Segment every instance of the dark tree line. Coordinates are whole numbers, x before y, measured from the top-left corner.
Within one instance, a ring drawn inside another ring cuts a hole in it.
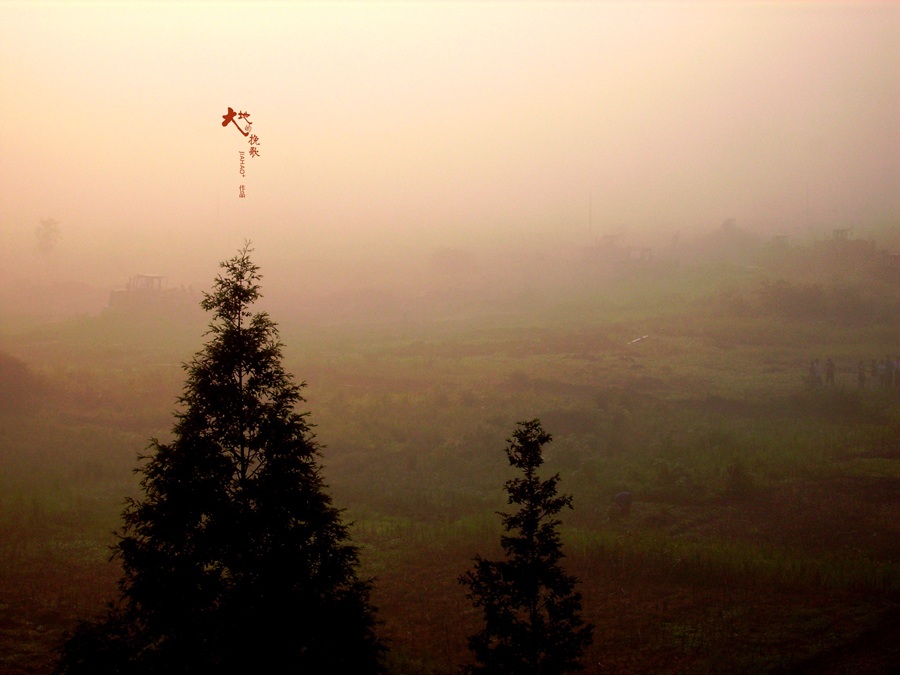
[[[114,554],[123,566],[119,597],[98,620],[82,622],[62,646],[58,675],[133,675],[231,673],[382,673],[385,646],[376,634],[375,609],[370,602],[372,580],[358,578],[359,555],[320,475],[319,448],[303,413],[301,387],[282,367],[282,346],[275,323],[263,312],[253,312],[251,306],[260,297],[259,272],[247,245],[221,266],[224,270],[200,305],[212,315],[206,346],[184,365],[187,375],[169,444],[153,439],[139,469],[143,498],[127,502]],[[484,611],[485,629],[469,641],[482,673],[561,673],[580,669],[579,659],[593,632],[580,618],[581,598],[574,590],[576,579],[564,573],[556,513],[571,505],[571,496],[556,494],[559,475],[542,482],[536,474],[549,436],[537,420],[520,423],[506,451],[510,462],[525,475],[506,483],[509,501],[520,510],[503,515],[505,561],[491,562],[477,557],[474,570],[460,577],[475,605]]]

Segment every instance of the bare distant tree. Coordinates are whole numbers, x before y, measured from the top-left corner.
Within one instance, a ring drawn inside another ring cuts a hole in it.
[[[37,240],[37,246],[39,251],[44,254],[50,253],[56,246],[61,235],[58,222],[54,218],[40,219],[40,225],[35,229],[35,233]]]

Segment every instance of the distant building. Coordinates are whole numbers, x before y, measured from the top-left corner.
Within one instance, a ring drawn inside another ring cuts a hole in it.
[[[838,228],[833,230],[833,239],[836,241],[847,241],[850,230],[849,228]]]
[[[129,278],[125,288],[111,291],[109,300],[108,309],[114,312],[137,312],[158,311],[164,313],[172,313],[197,304],[192,291],[183,287],[169,289],[164,287],[165,277],[161,275],[139,274]]]

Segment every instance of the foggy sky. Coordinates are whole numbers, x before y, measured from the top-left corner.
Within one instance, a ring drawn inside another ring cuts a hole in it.
[[[845,228],[898,221],[900,188],[900,5],[893,3],[631,2],[523,3],[70,3],[0,3],[0,149],[0,265],[12,276],[46,275],[116,285],[137,272],[161,273],[178,283],[206,282],[247,237],[253,240],[263,272],[372,252],[548,237],[578,243],[605,231],[648,243],[658,236],[713,227],[727,218],[762,232],[798,231],[815,224]],[[245,179],[239,176],[239,151],[250,147],[237,128],[220,124],[228,107],[249,112],[261,156],[245,158]],[[50,255],[37,250],[34,230],[46,218],[58,220],[61,237]]]

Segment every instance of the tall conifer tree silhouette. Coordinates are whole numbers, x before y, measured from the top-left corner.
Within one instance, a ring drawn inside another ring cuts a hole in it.
[[[542,446],[551,441],[551,435],[544,431],[538,419],[519,423],[508,443],[506,451],[510,464],[523,472],[523,476],[506,482],[509,503],[519,507],[515,513],[500,513],[506,534],[500,540],[507,557],[500,561],[488,561],[477,555],[474,568],[460,577],[459,582],[468,587],[467,597],[484,612],[484,628],[468,640],[478,663],[471,672],[512,675],[557,674],[581,670],[580,657],[592,640],[593,626],[585,624],[581,617],[581,596],[574,589],[578,579],[565,573],[559,563],[563,557],[556,516],[562,508],[572,506],[571,495],[557,495],[558,474],[545,481],[540,480],[536,470],[543,464]]]
[[[185,367],[187,376],[170,443],[153,440],[141,467],[143,498],[129,501],[123,514],[124,526],[114,553],[122,562],[121,597],[101,621],[83,623],[64,646],[58,672],[73,675],[84,673],[290,673],[379,672],[383,647],[374,631],[374,610],[369,601],[371,582],[357,578],[358,551],[325,489],[318,462],[319,450],[304,413],[298,412],[303,384],[296,384],[282,366],[282,344],[275,324],[266,313],[250,309],[259,296],[259,268],[251,262],[249,243],[236,256],[220,264],[223,270],[200,305],[213,315],[207,344]]]

